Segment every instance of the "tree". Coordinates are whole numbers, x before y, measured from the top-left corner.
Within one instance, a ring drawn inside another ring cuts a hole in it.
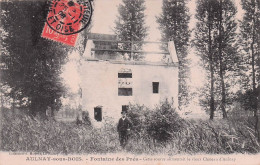
[[[25,99],[32,115],[36,115],[36,113],[39,113],[45,117],[47,106],[52,107],[53,110],[60,106],[60,98],[65,90],[58,75],[61,73],[61,65],[65,62],[67,53],[68,47],[56,42],[42,38],[41,35],[46,18],[47,13],[46,6],[46,2],[40,1],[35,2],[31,1],[22,2],[18,1],[15,2],[9,1],[7,2],[1,2],[1,30],[5,32],[6,36],[1,38],[1,63],[3,67],[1,70],[1,84],[8,85],[11,89],[10,96],[14,99],[21,101]]]
[[[236,9],[233,2],[229,0],[220,0],[216,1],[214,0],[208,1],[204,0],[200,0],[198,3],[196,18],[199,20],[196,26],[195,36],[195,44],[197,48],[198,52],[201,56],[204,62],[206,69],[208,69],[210,73],[210,119],[213,119],[215,107],[215,97],[218,96],[218,91],[220,91],[221,100],[220,103],[220,107],[222,111],[223,118],[227,118],[226,107],[227,102],[228,90],[230,86],[231,81],[234,77],[234,74],[237,70],[237,65],[239,60],[239,56],[237,53],[236,35],[235,31],[236,31],[237,24],[235,20]]]
[[[260,6],[260,2],[256,0],[241,0],[242,7],[245,11],[245,13],[243,19],[240,26],[241,34],[241,41],[243,48],[245,54],[246,52],[246,54],[248,58],[244,60],[247,60],[249,65],[248,66],[251,70],[251,85],[250,89],[252,89],[253,93],[256,93],[257,86],[259,85],[259,73],[260,75],[259,68],[260,70],[259,63],[259,57],[260,51],[259,53],[260,45]],[[254,106],[253,104],[254,110],[254,114],[256,117],[257,113],[257,97],[255,94],[254,101]]]
[[[115,32],[118,37],[121,41],[143,41],[148,34],[147,32],[148,28],[144,25],[145,20],[145,16],[144,12],[146,8],[145,5],[145,1],[143,0],[123,0],[118,9],[119,15],[118,17],[117,15],[117,19],[115,22],[116,26],[115,28]],[[124,50],[131,50],[132,48],[130,43],[125,43],[122,45]],[[143,44],[141,43],[135,43],[137,44],[133,44],[133,46],[136,50],[140,50],[141,49]],[[135,58],[141,58],[137,56],[136,56]]]
[[[244,9],[245,13],[242,21],[240,25],[241,37],[241,41],[243,48],[244,52],[247,56],[247,66],[251,71],[250,75],[249,76],[250,80],[250,84],[251,84],[247,90],[248,91],[252,91],[252,105],[256,121],[255,128],[257,130],[258,134],[258,138],[260,139],[258,128],[258,115],[257,111],[258,107],[257,108],[258,102],[257,98],[258,96],[257,87],[259,87],[260,77],[260,23],[260,4],[259,0],[242,0],[241,3],[243,9]]]
[[[159,28],[161,32],[162,36],[162,41],[166,41],[173,40],[175,44],[176,49],[179,61],[179,105],[181,106],[186,104],[188,100],[188,92],[187,81],[189,70],[188,64],[189,64],[187,57],[188,53],[189,40],[191,32],[189,29],[188,25],[190,20],[189,11],[187,5],[187,0],[164,0],[163,3],[162,9],[162,13],[157,19],[158,24],[159,22]]]
[[[216,46],[214,41],[213,36],[216,30],[215,30],[217,26],[215,22],[215,17],[216,19],[217,12],[216,8],[217,4],[215,0],[208,0],[210,1],[202,0],[197,1],[196,18],[199,21],[196,23],[195,36],[194,45],[196,46],[197,52],[197,53],[201,58],[203,62],[205,68],[210,72],[209,76],[210,84],[210,102],[209,100],[210,108],[210,119],[213,119],[214,115],[215,107],[215,99],[214,95],[215,91],[215,78],[214,73],[216,69],[215,65],[216,61],[214,57],[214,54]]]
[[[237,26],[237,24],[235,20],[235,16],[237,11],[235,6],[233,2],[230,0],[219,0],[218,3],[218,12],[216,22],[217,20],[217,25],[216,42],[218,46],[217,48],[218,50],[217,55],[218,53],[218,63],[219,75],[221,83],[221,104],[220,106],[222,111],[223,117],[223,118],[227,118],[226,108],[227,100],[226,98],[227,94],[227,84],[226,79],[228,79],[227,72],[231,72],[234,71],[238,60],[238,55],[236,51],[237,50],[237,46],[235,45],[236,41],[236,33],[235,33]]]

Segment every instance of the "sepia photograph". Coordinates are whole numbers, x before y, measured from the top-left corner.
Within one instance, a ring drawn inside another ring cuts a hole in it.
[[[0,0],[0,108],[0,165],[15,165],[19,164],[34,165],[56,164],[60,165],[131,164],[139,165],[154,164],[190,164],[207,165],[211,164],[234,165],[260,165],[260,27],[260,0]]]

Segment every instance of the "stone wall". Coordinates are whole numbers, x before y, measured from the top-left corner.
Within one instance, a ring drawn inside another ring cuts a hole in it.
[[[148,107],[153,108],[154,106],[167,98],[170,101],[174,100],[174,105],[177,109],[178,105],[178,67],[173,65],[154,65],[145,63],[141,64],[127,63],[113,63],[110,61],[91,61],[85,60],[82,64],[80,73],[81,77],[82,98],[81,102],[83,111],[88,111],[93,124],[97,123],[101,123],[105,120],[109,120],[118,121],[121,115],[122,105],[128,105],[129,103],[136,104],[144,105]],[[130,82],[127,87],[132,87],[132,96],[118,96],[118,89],[122,81]],[[94,118],[94,107],[102,107],[102,122],[96,122]],[[118,78],[118,73],[123,71],[128,69],[132,74],[132,78],[128,78],[124,80],[124,78]],[[153,93],[153,82],[159,82],[159,93]]]

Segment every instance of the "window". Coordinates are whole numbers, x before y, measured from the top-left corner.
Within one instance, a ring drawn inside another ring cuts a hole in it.
[[[118,78],[132,78],[132,73],[118,73]]]
[[[118,73],[118,96],[132,96],[133,92],[132,85],[132,73],[131,69],[128,69],[125,68],[121,69]]]
[[[126,113],[129,109],[129,105],[122,105],[122,111],[126,111]]]
[[[95,107],[94,110],[94,118],[95,120],[100,122],[101,120],[102,122],[102,108],[100,107]]]
[[[159,93],[159,82],[152,82],[153,89],[153,93]]]
[[[118,96],[132,96],[132,88],[118,88]]]

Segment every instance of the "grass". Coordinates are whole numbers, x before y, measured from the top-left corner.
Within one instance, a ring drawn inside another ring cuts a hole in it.
[[[94,154],[115,153],[123,151],[119,145],[118,136],[116,131],[116,127],[113,123],[108,121],[103,127],[98,129],[87,125],[83,125],[79,126],[74,123],[64,123],[51,120],[41,120],[38,118],[33,119],[25,114],[21,113],[15,113],[8,109],[1,109],[2,116],[1,145],[1,151],[31,151],[55,154]],[[194,154],[198,153],[215,154],[246,153],[259,153],[260,147],[254,132],[253,126],[249,117],[234,117],[227,120],[222,119],[210,121],[203,121],[183,120],[182,126],[177,132],[168,132],[171,134],[171,138],[166,142],[161,142],[151,137],[144,131],[140,131],[139,134],[132,134],[124,151],[135,154],[165,154],[169,155],[182,154]]]
[[[152,140],[152,139],[144,141],[141,139],[132,139],[128,148],[127,148],[129,152],[138,153],[161,154],[161,153],[169,155],[182,154],[195,154],[199,153],[214,154],[220,154],[243,153],[257,153],[260,151],[260,147],[258,142],[251,129],[244,125],[239,125],[235,126],[230,122],[225,120],[219,119],[221,120],[209,121],[185,121],[185,128],[178,132],[174,134],[170,142],[165,143],[167,144],[157,143]]]
[[[6,151],[31,151],[48,153],[57,154],[80,153],[97,153],[116,152],[119,148],[115,131],[112,135],[110,130],[104,128],[100,129],[95,129],[90,126],[84,125],[79,126],[74,123],[67,123],[57,122],[53,120],[46,120],[44,121],[37,118],[33,119],[28,116],[24,114],[14,114],[9,110],[2,110],[2,129],[1,133],[2,141],[1,150]]]

